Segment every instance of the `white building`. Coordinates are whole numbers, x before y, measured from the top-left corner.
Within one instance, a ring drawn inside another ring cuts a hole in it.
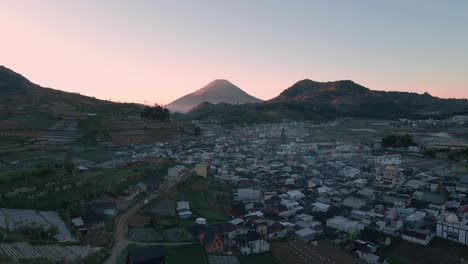
[[[266,252],[270,250],[270,244],[260,236],[257,232],[253,231],[250,231],[247,233],[242,237],[238,239],[239,250],[242,254],[246,255],[247,254],[254,254],[259,253]]]
[[[166,174],[170,177],[176,177],[180,175],[188,169],[184,166],[182,165],[178,165],[168,169],[168,174]]]
[[[291,190],[293,191],[288,191],[287,194],[291,199],[298,200],[303,198],[306,196],[303,193],[298,190]]]
[[[349,166],[343,169],[344,176],[348,178],[353,178],[357,176],[361,171],[358,169],[353,167],[349,167]]]
[[[347,232],[353,235],[364,229],[364,225],[358,222],[350,220],[341,216],[337,216],[335,217],[327,220],[326,222],[326,226],[333,228],[338,230]]]
[[[256,189],[250,188],[239,188],[234,194],[234,200],[239,201],[259,201],[261,198],[261,191]]]
[[[313,209],[314,211],[323,212],[327,212],[329,210],[330,206],[330,205],[320,202],[316,202],[312,204]]]
[[[177,204],[176,210],[178,214],[179,217],[183,219],[189,218],[192,216],[192,212],[190,210],[190,205],[188,201],[179,201]]]
[[[436,236],[439,237],[450,240],[460,243],[464,245],[468,245],[468,220],[459,221],[458,217],[454,214],[445,214],[447,215],[442,215],[440,219],[437,224],[436,232]]]
[[[393,155],[388,155],[374,156],[373,158],[374,162],[383,165],[400,165],[402,161],[401,160],[401,154],[397,154]]]

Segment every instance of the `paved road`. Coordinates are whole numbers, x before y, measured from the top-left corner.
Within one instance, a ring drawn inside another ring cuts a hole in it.
[[[143,201],[146,200],[149,202],[165,194],[173,188],[179,183],[183,182],[191,176],[192,171],[188,171],[175,182],[171,183],[166,181],[161,184],[161,188],[156,192],[148,195],[142,199],[136,204],[124,213],[119,216],[117,222],[115,229],[114,235],[114,239],[115,243],[108,258],[103,264],[115,264],[117,260],[120,255],[126,248],[129,244],[150,245],[169,245],[173,246],[190,244],[193,242],[168,242],[148,243],[136,242],[129,240],[126,236],[126,227],[128,220],[131,216],[137,212],[145,205]]]

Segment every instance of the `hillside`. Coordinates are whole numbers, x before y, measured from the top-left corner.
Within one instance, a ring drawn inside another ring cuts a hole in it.
[[[135,104],[123,104],[100,100],[74,93],[70,93],[42,87],[31,82],[21,75],[3,66],[0,66],[0,109],[2,109],[0,116],[0,120],[11,119],[15,119],[28,116],[39,116],[53,118],[60,118],[85,116],[89,114],[113,115],[137,113],[141,107]]]
[[[456,99],[443,99],[432,96],[426,93],[422,94],[403,92],[394,92],[374,91],[348,80],[331,82],[316,82],[309,80],[303,80],[296,83],[292,86],[284,91],[277,97],[269,101],[272,103],[285,103],[301,105],[307,109],[312,109],[323,113],[332,114],[338,116],[350,116],[384,118],[438,116],[468,111],[468,100]]]
[[[227,80],[218,79],[218,80],[213,81],[204,87],[190,94],[184,96],[172,102],[166,106],[171,111],[184,113],[205,102],[213,104],[224,103],[235,105],[249,103],[257,103],[262,101],[248,94],[244,91]]]
[[[221,120],[232,119],[232,115],[239,113],[245,113],[246,118],[259,119],[266,117],[273,117],[277,119],[289,118],[294,119],[311,119],[345,117],[349,116],[356,117],[387,118],[417,118],[438,117],[460,113],[468,113],[468,100],[460,99],[443,99],[432,96],[426,93],[422,94],[402,92],[394,92],[374,91],[348,80],[329,82],[317,82],[305,79],[296,83],[271,100],[258,104],[233,107],[227,107],[223,105],[202,105],[189,112],[189,116],[196,119]]]
[[[3,96],[10,95],[18,93],[26,92],[30,90],[36,88],[31,82],[21,75],[16,73],[13,71],[5,67],[0,65],[0,95]]]

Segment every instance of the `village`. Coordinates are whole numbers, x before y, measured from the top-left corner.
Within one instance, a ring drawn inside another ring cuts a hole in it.
[[[391,252],[381,256],[379,248],[391,248],[395,240],[427,247],[435,238],[452,241],[462,246],[468,244],[468,202],[466,198],[468,187],[466,174],[458,173],[457,164],[431,159],[421,154],[425,149],[436,148],[440,151],[442,144],[424,144],[402,148],[384,148],[378,144],[360,144],[340,143],[336,141],[307,143],[310,131],[333,127],[336,123],[314,124],[292,123],[259,125],[251,127],[239,127],[228,131],[224,128],[211,125],[203,126],[204,135],[202,140],[186,144],[170,143],[152,150],[159,156],[173,158],[188,167],[194,167],[197,175],[205,181],[217,182],[231,186],[233,206],[229,212],[229,219],[222,222],[198,211],[199,206],[191,207],[195,202],[189,199],[176,201],[176,210],[178,219],[192,219],[192,225],[185,224],[186,230],[203,245],[205,252],[212,255],[213,263],[236,263],[236,255],[248,255],[268,252],[283,263],[314,263],[326,261],[333,263],[352,263],[361,261],[367,263],[391,263]],[[454,256],[449,260],[457,263],[463,256]]]
[[[0,253],[22,263],[40,258],[56,261],[73,261],[90,259],[92,255],[99,259],[107,259],[107,263],[135,263],[146,258],[182,263],[189,258],[205,263],[282,263],[394,263],[404,257],[406,261],[426,263],[445,261],[457,264],[465,255],[468,242],[468,178],[465,161],[456,162],[425,155],[427,150],[443,151],[444,146],[452,150],[458,142],[447,143],[446,137],[438,144],[427,135],[416,137],[415,143],[407,147],[394,147],[382,146],[379,133],[366,139],[373,129],[354,126],[343,128],[347,121],[320,123],[287,121],[282,123],[227,127],[215,124],[194,122],[203,131],[196,141],[192,138],[154,143],[131,145],[116,150],[116,158],[96,163],[77,161],[74,176],[81,180],[68,186],[61,177],[50,186],[57,192],[70,192],[76,188],[83,190],[83,196],[92,186],[86,179],[107,178],[109,188],[89,195],[89,202],[68,200],[71,214],[65,215],[61,212],[26,209],[0,209],[0,227],[10,232],[43,229],[37,236],[40,241],[48,241],[49,246],[38,246],[22,241],[3,240],[0,244]],[[450,241],[449,247],[421,258],[421,254],[440,246],[440,241]],[[26,189],[7,193],[12,197],[42,191]],[[191,251],[182,257],[174,251]],[[339,131],[332,135],[326,131]]]

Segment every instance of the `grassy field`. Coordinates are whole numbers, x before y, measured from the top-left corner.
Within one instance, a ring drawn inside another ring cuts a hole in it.
[[[198,242],[193,244],[186,245],[180,246],[164,246],[164,250],[166,255],[166,263],[171,264],[184,264],[188,263],[201,264],[206,264],[207,260],[206,256],[200,244]],[[134,244],[130,244],[127,248],[121,255],[116,263],[117,264],[125,264],[125,259],[128,253],[132,251],[145,248],[145,246],[139,246]]]
[[[73,157],[90,161],[94,162],[99,163],[111,160],[115,158],[116,157],[115,152],[107,149],[99,148],[98,148],[86,151],[81,151],[76,153],[75,152]]]
[[[438,238],[435,238],[428,246],[424,246],[399,239],[394,239],[389,247],[384,248],[379,251],[381,255],[388,258],[392,264],[410,263],[421,264],[451,263],[455,264],[460,263],[460,258],[468,259],[468,247],[451,241]]]
[[[38,172],[42,169],[34,168],[28,168],[28,169],[9,171],[1,173],[0,174],[0,183],[8,182],[14,180],[14,179],[18,179],[24,177],[32,177],[33,174]]]
[[[196,263],[205,264],[207,263],[207,259],[205,254],[200,244],[196,242],[196,244],[187,245],[183,246],[165,247],[166,252],[167,256],[167,263],[174,264]]]
[[[240,263],[243,264],[280,264],[280,261],[273,256],[269,251],[268,253],[264,253],[247,255],[241,255],[237,257]]]
[[[176,199],[176,201],[189,201],[194,218],[202,217],[207,219],[208,223],[223,222],[229,220],[229,215],[225,212],[230,210],[229,209],[232,202],[231,189],[229,185],[218,184],[206,179],[197,178],[190,184],[184,185],[178,192]]]

